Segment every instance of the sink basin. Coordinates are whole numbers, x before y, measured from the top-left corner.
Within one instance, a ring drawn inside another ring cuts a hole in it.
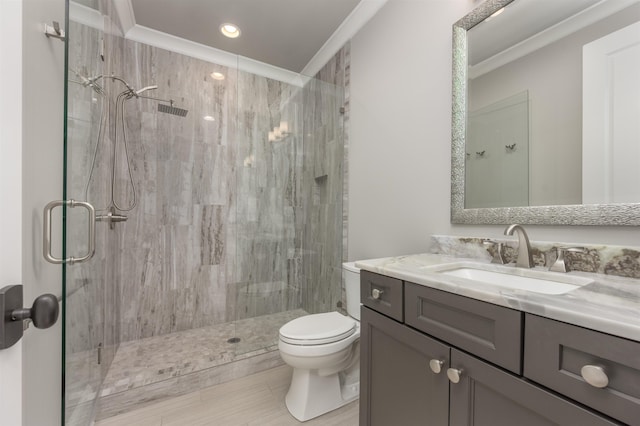
[[[467,279],[479,283],[488,284],[507,288],[527,291],[544,294],[557,295],[566,293],[593,282],[590,278],[565,275],[558,273],[487,264],[476,264],[469,261],[435,267],[430,267],[431,271],[445,275]]]

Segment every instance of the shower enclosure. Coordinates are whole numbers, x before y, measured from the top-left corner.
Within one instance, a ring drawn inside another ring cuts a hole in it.
[[[248,72],[243,58],[237,56],[233,63],[213,63],[123,38],[111,1],[68,3],[65,168],[65,198],[89,202],[97,209],[95,256],[87,262],[65,266],[64,293],[65,381],[64,424],[82,425],[170,397],[282,364],[277,351],[277,330],[284,323],[300,315],[342,308],[341,263],[343,259],[345,125],[348,117],[345,83],[348,79],[348,46],[344,48],[313,78],[285,82]],[[67,253],[85,252],[87,219],[80,211],[66,210],[64,249]]]

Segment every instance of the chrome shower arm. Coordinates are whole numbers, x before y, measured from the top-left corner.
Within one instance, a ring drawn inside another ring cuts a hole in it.
[[[148,96],[138,95],[137,98],[144,99],[152,100],[165,103],[172,104],[174,101],[171,99],[165,99]]]

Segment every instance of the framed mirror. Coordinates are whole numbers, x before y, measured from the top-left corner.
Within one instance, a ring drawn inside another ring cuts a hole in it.
[[[453,26],[452,182],[451,203],[451,222],[467,224],[640,225],[640,0],[487,0]]]

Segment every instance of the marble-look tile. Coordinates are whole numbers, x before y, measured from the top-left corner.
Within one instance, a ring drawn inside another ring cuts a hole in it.
[[[587,272],[633,278],[640,278],[640,247],[627,247],[539,241],[531,240],[533,262],[538,266],[550,267],[557,258],[557,248],[562,247],[582,247],[585,252],[567,252],[564,257],[569,271]],[[461,237],[438,235],[434,235],[431,239],[430,253],[490,260],[494,254],[495,247],[485,244],[488,238]],[[504,238],[494,238],[490,240],[505,243],[505,257],[508,262],[514,262],[517,257],[517,240]]]
[[[305,86],[303,118],[305,133],[305,151],[303,155],[304,163],[302,179],[303,185],[302,191],[308,195],[302,199],[302,215],[303,239],[301,255],[301,295],[303,308],[313,313],[335,310],[345,305],[342,288],[341,265],[347,253],[345,235],[347,206],[343,194],[347,185],[345,170],[348,140],[344,130],[348,114],[348,92],[346,88],[350,55],[348,44]]]
[[[147,403],[167,395],[179,395],[202,386],[210,386],[212,380],[216,383],[255,372],[281,362],[277,348],[278,330],[282,324],[308,313],[301,309],[216,325],[177,332],[121,343],[100,391],[100,417],[113,415],[114,411],[121,412],[135,408],[141,402]],[[237,343],[228,342],[233,337],[240,339]]]
[[[85,425],[91,420],[100,385],[114,356],[118,344],[119,332],[116,319],[119,315],[117,302],[119,277],[115,273],[119,265],[119,259],[114,254],[114,247],[119,246],[119,235],[109,232],[105,223],[96,223],[96,253],[92,259],[85,263],[70,265],[66,268],[65,297],[65,347],[66,357],[65,380],[67,387],[65,394],[65,420],[67,425]],[[103,122],[108,119],[109,100],[87,86],[79,84],[83,79],[105,74],[106,65],[99,59],[100,33],[94,29],[72,22],[69,26],[69,86],[67,104],[68,119],[67,136],[67,198],[88,201],[98,208],[106,206],[111,191],[108,185],[109,169],[108,159],[112,141],[107,134],[98,142]],[[83,209],[68,209],[66,244],[67,254],[77,256],[87,251],[86,238],[87,216]],[[102,363],[98,363],[99,350]]]
[[[129,160],[137,205],[124,213],[129,218],[111,230],[106,222],[97,223],[97,252],[92,262],[67,269],[67,350],[69,364],[82,366],[67,370],[66,380],[73,392],[67,402],[69,419],[90,412],[101,381],[126,342],[216,325],[226,327],[228,322],[295,310],[303,306],[314,312],[333,310],[342,303],[340,264],[346,252],[345,221],[345,127],[348,115],[347,90],[349,49],[343,49],[304,89],[127,40],[118,34],[111,3],[107,2],[106,30],[104,34],[75,23],[68,29],[80,35],[71,39],[70,64],[84,76],[109,75],[121,76],[134,88],[158,84],[151,96],[174,100],[176,106],[189,110],[185,118],[157,112],[158,102],[135,97],[125,101],[126,150],[114,99],[125,87],[115,79],[103,78],[104,97],[79,84],[70,86],[69,119],[69,194],[77,199],[89,199],[103,214],[113,198],[125,209],[134,202],[134,192],[127,165]],[[264,354],[275,348],[261,337],[247,336],[236,348],[236,354]],[[68,239],[82,251],[83,219],[69,229]],[[189,369],[177,363],[158,370],[166,380]],[[115,146],[117,167],[113,195],[111,185],[111,157]],[[209,75],[213,69],[226,73],[224,82],[213,81]],[[269,132],[286,126],[286,130],[278,139],[269,140]],[[105,396],[118,387],[105,380]],[[99,58],[100,38],[105,44],[105,60]],[[100,347],[102,364],[93,364]],[[224,360],[223,351],[212,357]],[[207,114],[215,120],[201,120]]]
[[[122,290],[122,341],[296,308],[300,306],[297,290],[290,290],[289,253],[295,253],[300,240],[295,220],[299,206],[296,177],[303,165],[295,153],[303,145],[299,136],[294,134],[276,144],[268,140],[268,132],[285,121],[293,133],[302,126],[295,124],[297,111],[303,107],[295,87],[237,70],[220,67],[228,77],[221,83],[208,77],[213,64],[126,40],[125,55],[137,59],[124,64],[123,72],[127,79],[140,85],[162,82],[154,96],[174,98],[178,105],[190,109],[187,117],[154,117],[156,102],[139,101],[136,109],[127,110],[131,141],[139,141],[137,149],[133,148],[134,177],[141,195],[139,204],[126,225],[124,248],[131,254],[123,260],[122,275],[127,278]],[[216,280],[201,280],[203,267],[219,265]],[[201,312],[200,306],[215,307],[215,311]],[[202,121],[204,115],[211,115],[215,121]]]

